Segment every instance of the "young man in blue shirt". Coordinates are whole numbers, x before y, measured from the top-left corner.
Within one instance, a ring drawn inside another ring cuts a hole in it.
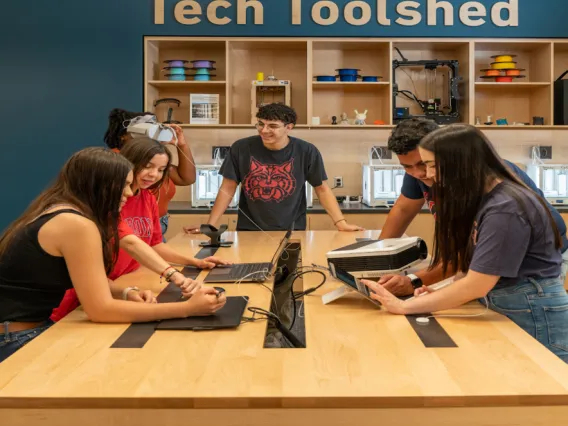
[[[381,232],[381,239],[401,237],[411,222],[426,204],[432,214],[436,217],[436,207],[432,192],[433,181],[426,178],[426,168],[420,156],[418,146],[423,137],[440,127],[431,120],[413,118],[401,122],[392,132],[388,142],[388,148],[397,155],[399,161],[406,171],[400,195],[389,214]],[[411,295],[415,289],[423,285],[431,285],[453,275],[455,271],[451,270],[444,276],[441,268],[437,267],[431,270],[425,269],[409,275],[387,275],[380,278],[379,283],[397,296]],[[566,237],[566,224],[556,209],[547,203],[561,235],[563,243],[562,252],[563,261],[562,268],[562,280],[565,279],[568,268],[568,241]],[[544,198],[544,195],[527,174],[511,162],[504,160],[505,164],[530,188]]]

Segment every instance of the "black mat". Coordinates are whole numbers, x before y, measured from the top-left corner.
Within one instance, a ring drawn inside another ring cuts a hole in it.
[[[159,321],[154,322],[138,323],[131,324],[115,342],[111,346],[111,348],[142,348],[154,333]],[[158,303],[165,303],[176,302],[180,300],[181,292],[179,288],[174,283],[170,283],[162,291],[157,298]],[[199,259],[203,259],[207,257],[212,256],[216,253],[217,248],[203,248],[194,256]],[[186,277],[196,279],[200,272],[198,268],[187,267],[183,269],[183,273]]]
[[[428,313],[429,314],[411,315],[407,315],[406,317],[410,324],[426,348],[443,348],[458,347],[456,343],[455,343],[438,321]],[[428,322],[424,323],[416,322],[417,318],[425,318],[428,317]]]

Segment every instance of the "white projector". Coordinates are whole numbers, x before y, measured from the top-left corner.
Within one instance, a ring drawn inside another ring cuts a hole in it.
[[[127,128],[127,132],[131,134],[133,138],[140,137],[146,137],[154,140],[160,142],[164,143],[171,142],[174,138],[174,133],[172,129],[165,126],[159,123],[142,122],[144,123],[131,124]]]
[[[426,243],[418,237],[408,237],[379,240],[365,240],[343,247],[331,251],[326,254],[328,263],[331,270],[337,268],[348,272],[356,278],[376,278],[388,274],[400,274],[403,270],[408,269],[426,259],[428,255]]]

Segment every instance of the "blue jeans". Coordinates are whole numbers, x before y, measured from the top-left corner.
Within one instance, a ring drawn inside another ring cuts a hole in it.
[[[564,361],[568,363],[568,295],[560,278],[553,279],[526,279],[513,286],[501,288],[490,291],[487,297],[489,301],[489,307],[493,310],[506,316]]]
[[[565,283],[567,272],[568,274],[568,250],[566,250],[562,255],[561,273],[561,277],[560,278],[563,284]]]
[[[44,324],[35,328],[11,333],[7,331],[9,322],[0,323],[0,347],[0,362],[4,361],[7,358],[42,333],[55,323],[48,319]]]
[[[165,234],[167,231],[169,223],[169,214],[166,214],[160,218],[161,229],[163,237],[163,242],[166,243]]]

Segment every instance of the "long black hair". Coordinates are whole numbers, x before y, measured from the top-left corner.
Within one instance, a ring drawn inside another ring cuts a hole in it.
[[[123,141],[122,138],[127,132],[125,125],[128,121],[140,116],[149,115],[153,115],[152,113],[146,112],[133,112],[122,109],[114,108],[109,114],[108,121],[109,119],[109,124],[104,136],[104,141],[107,146],[112,149],[122,149],[123,145]]]
[[[529,191],[534,197],[528,199],[536,200],[544,207],[554,231],[556,248],[560,248],[562,244],[560,234],[546,203],[542,198],[523,183],[505,164],[485,135],[473,126],[462,124],[454,124],[439,129],[427,135],[420,143],[421,148],[434,153],[436,173],[436,181],[433,188],[436,205],[435,236],[433,265],[442,264],[445,273],[451,263],[456,270],[466,272],[471,261],[473,250],[471,235],[475,218],[484,201],[487,185],[493,179],[500,179],[507,184],[507,190],[519,203],[521,208],[528,214],[528,209],[520,193]]]
[[[8,226],[0,239],[0,257],[8,251],[11,243],[19,231],[50,207],[59,204],[69,204],[78,208],[83,214],[97,225],[103,244],[103,257],[107,275],[111,271],[118,255],[119,247],[118,228],[120,203],[128,174],[133,168],[131,163],[121,155],[104,148],[86,148],[74,154],[64,165],[54,183],[40,194],[28,207],[21,216]]]

